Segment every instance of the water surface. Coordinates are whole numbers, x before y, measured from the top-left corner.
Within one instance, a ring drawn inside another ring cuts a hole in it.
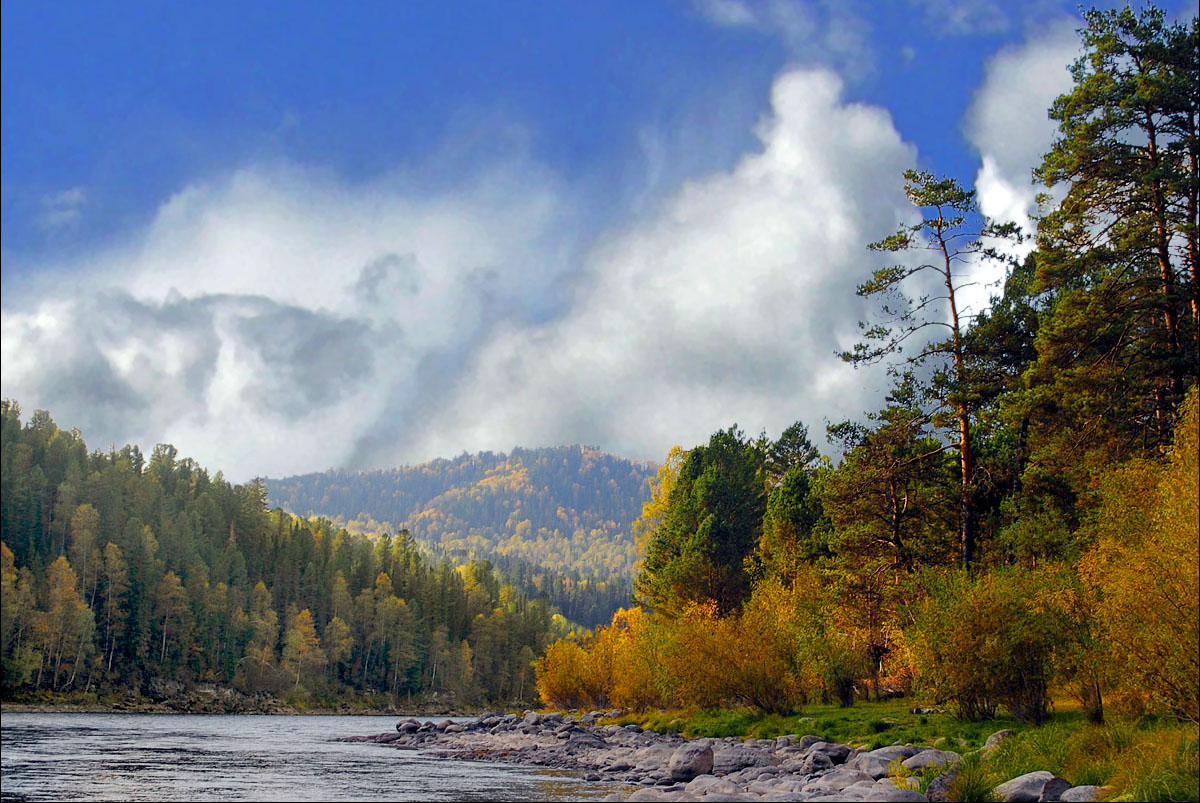
[[[585,782],[573,774],[494,763],[436,759],[419,752],[370,743],[339,743],[331,740],[343,736],[376,734],[393,730],[398,717],[349,716],[193,715],[45,713],[5,713],[0,720],[0,788],[3,800],[372,800],[555,801],[596,799],[616,790],[616,786]]]

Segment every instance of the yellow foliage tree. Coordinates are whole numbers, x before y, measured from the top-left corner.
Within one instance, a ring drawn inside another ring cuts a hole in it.
[[[1099,597],[1096,612],[1107,657],[1122,670],[1114,674],[1120,692],[1142,702],[1152,711],[1168,713],[1196,723],[1200,717],[1200,625],[1197,601],[1200,596],[1200,514],[1198,510],[1198,393],[1193,386],[1180,410],[1173,450],[1165,466],[1146,461],[1131,461],[1104,476],[1100,493],[1101,503],[1090,529],[1097,543],[1080,561],[1080,573]]]

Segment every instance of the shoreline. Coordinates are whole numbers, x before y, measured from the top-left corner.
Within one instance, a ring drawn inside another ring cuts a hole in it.
[[[614,790],[604,801],[946,801],[963,756],[924,745],[898,744],[871,750],[822,741],[816,735],[787,735],[771,739],[704,738],[689,740],[675,734],[661,734],[633,725],[604,724],[613,712],[593,711],[576,717],[527,711],[524,715],[489,713],[465,722],[422,722],[411,716],[398,721],[395,732],[342,738],[337,741],[382,744],[399,750],[417,750],[437,758],[499,762],[570,771],[592,782],[612,782]],[[998,800],[1095,801],[1103,790],[1097,787],[1076,786],[1047,772],[1033,772],[1008,781],[993,790]],[[1012,732],[1001,731],[989,739],[989,749]]]
[[[451,706],[418,703],[404,709],[342,705],[298,708],[279,699],[267,696],[248,696],[229,690],[211,692],[192,692],[176,698],[160,699],[131,695],[117,700],[0,700],[0,713],[88,713],[111,714],[123,713],[146,714],[321,716],[469,717],[478,716],[482,709],[464,709]]]

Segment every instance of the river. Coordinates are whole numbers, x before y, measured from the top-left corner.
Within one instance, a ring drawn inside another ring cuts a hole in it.
[[[596,799],[616,790],[612,785],[586,782],[572,774],[503,764],[440,759],[372,743],[340,743],[334,738],[392,731],[399,716],[323,716],[5,713],[0,720],[0,796],[5,800],[202,800],[291,801],[346,800],[563,801]]]

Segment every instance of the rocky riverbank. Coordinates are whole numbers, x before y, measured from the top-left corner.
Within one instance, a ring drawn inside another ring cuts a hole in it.
[[[945,801],[961,755],[918,745],[895,745],[870,751],[825,742],[814,736],[782,736],[774,740],[684,739],[676,735],[644,731],[639,726],[603,724],[604,711],[573,716],[527,712],[524,716],[488,714],[467,722],[400,720],[394,733],[355,737],[343,741],[374,742],[448,758],[499,761],[575,771],[591,781],[612,781],[615,792],[605,800],[660,801]],[[1101,791],[1098,787],[1075,787],[1047,772],[1030,773],[996,787],[996,798],[1006,801],[1094,801]],[[946,770],[921,790],[920,776],[928,766]]]

